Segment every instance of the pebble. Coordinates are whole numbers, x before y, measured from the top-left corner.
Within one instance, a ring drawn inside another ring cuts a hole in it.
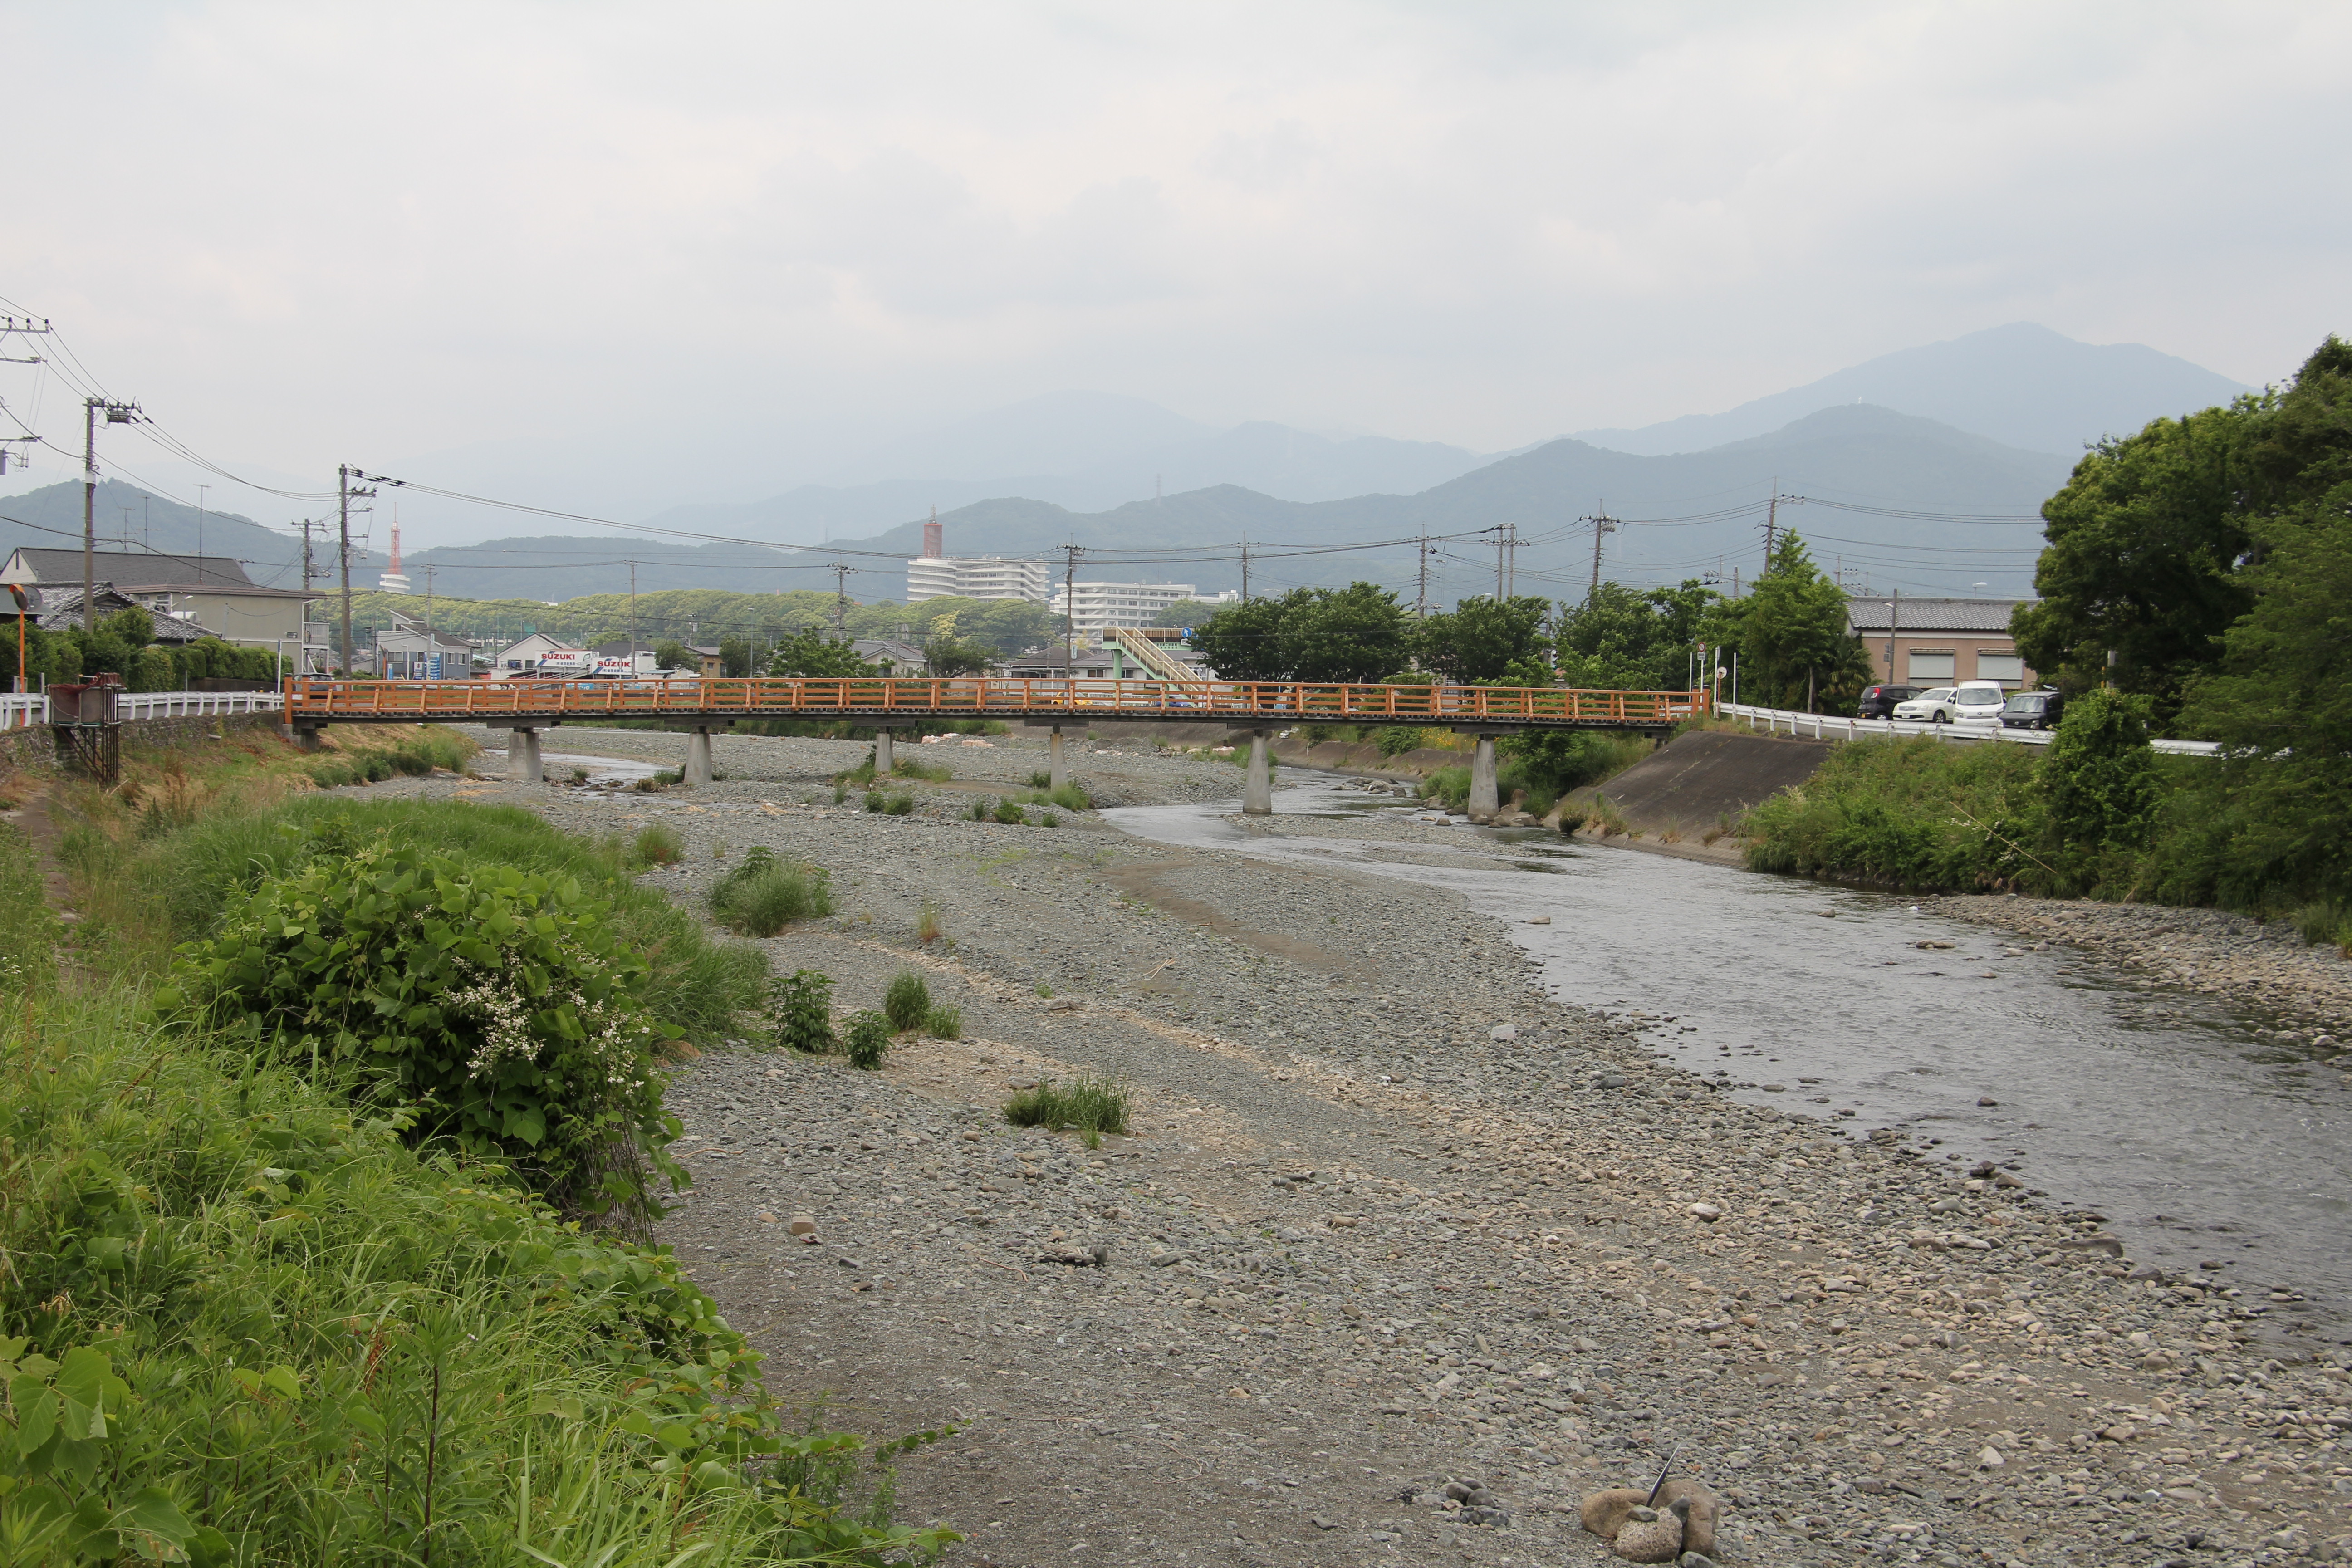
[[[1969,1191],[1886,1130],[1849,1139],[1820,1122],[1717,1100],[1642,1042],[1639,1022],[1549,1003],[1499,925],[1441,891],[1323,870],[1298,877],[1087,828],[1013,828],[934,814],[891,819],[805,805],[862,747],[725,735],[717,786],[602,802],[571,789],[464,787],[598,834],[658,819],[688,841],[683,868],[646,876],[695,907],[717,848],[767,843],[834,869],[837,915],[763,945],[776,968],[823,967],[845,1012],[873,1005],[898,968],[917,963],[966,1016],[966,1040],[901,1042],[881,1073],[719,1046],[678,1069],[667,1093],[696,1180],[661,1235],[766,1351],[780,1396],[846,1389],[886,1436],[962,1410],[986,1418],[899,1467],[902,1509],[985,1534],[997,1561],[1044,1560],[1116,1528],[1170,1542],[1245,1537],[1260,1558],[1397,1560],[1557,1561],[1574,1537],[1573,1499],[1597,1485],[1652,1481],[1669,1449],[1719,1484],[1723,1561],[1823,1564],[1868,1556],[1933,1506],[1928,1555],[2042,1563],[2052,1540],[2209,1532],[2222,1568],[2287,1522],[2316,1543],[2342,1532],[2320,1443],[2340,1441],[2352,1371],[2272,1343],[2259,1309],[2220,1272],[2123,1272],[2113,1240],[1997,1165]],[[1007,1084],[1104,1066],[1137,1088],[1138,1134],[1089,1152],[1069,1136],[1009,1129],[994,1112]],[[1094,757],[1138,801],[1232,795],[1231,763]],[[1413,1474],[1479,1480],[1496,1503],[1396,1501]],[[565,731],[566,750],[625,743],[673,758],[675,735]],[[1042,755],[1027,740],[973,756],[1022,779]],[[928,900],[947,935],[922,945],[913,929]],[[449,781],[399,781],[372,794],[448,792]],[[820,1222],[841,1266],[809,1268]],[[1164,1478],[1198,1458],[1211,1464],[1180,1489]],[[2270,1511],[2213,1508],[2217,1488]],[[1152,900],[1218,911],[1213,928]],[[1965,1486],[1967,1507],[1921,1501]]]

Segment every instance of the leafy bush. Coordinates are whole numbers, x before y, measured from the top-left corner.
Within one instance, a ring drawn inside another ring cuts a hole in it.
[[[674,830],[663,825],[648,825],[638,833],[631,846],[631,855],[641,865],[665,866],[677,863],[685,858],[684,842]]]
[[[1470,773],[1467,767],[1452,766],[1435,769],[1424,778],[1422,787],[1423,798],[1438,801],[1447,811],[1459,812],[1466,808],[1470,786]]]
[[[2094,689],[2071,700],[2039,770],[2051,826],[2062,849],[2092,853],[2109,846],[2136,847],[2146,845],[2154,826],[2158,793],[2154,757],[2146,729],[2150,699]]]
[[[1050,771],[1041,769],[1033,771],[1028,776],[1027,783],[1031,787],[1041,791],[1049,789],[1052,784]]]
[[[160,910],[171,931],[183,941],[208,935],[232,895],[298,869],[317,852],[340,853],[378,837],[437,853],[509,864],[575,880],[610,902],[615,939],[640,953],[651,968],[639,994],[654,1016],[696,1037],[719,1037],[731,1030],[734,1012],[760,1005],[768,975],[765,957],[748,944],[713,942],[698,919],[656,889],[634,883],[619,856],[587,840],[560,833],[532,811],[467,801],[365,800],[305,795],[250,815],[220,816],[154,841],[110,874],[137,886]]]
[[[1051,811],[1042,809],[1035,812],[1032,819],[1034,826],[1050,828],[1058,826],[1060,819],[1056,814]]]
[[[772,848],[760,845],[748,851],[740,862],[715,883],[709,899],[715,914],[730,928],[755,937],[775,936],[793,921],[824,917],[832,911],[829,874],[824,868],[780,859]]]
[[[1423,730],[1418,727],[1391,725],[1379,728],[1376,743],[1381,756],[1391,758],[1420,748],[1423,743]]]
[[[570,879],[430,855],[415,847],[370,844],[344,856],[328,854],[231,903],[215,937],[185,947],[158,1007],[257,1046],[265,1059],[285,1064],[400,1116],[413,1138],[507,1162],[566,1208],[599,1214],[617,1205],[656,1211],[640,1162],[683,1185],[683,1173],[663,1152],[678,1126],[663,1110],[654,1053],[677,1032],[655,1022],[638,994],[647,966],[614,942],[607,907]]]
[[[1026,820],[1025,813],[1021,805],[1010,800],[998,801],[993,809],[992,819],[997,823],[1006,825],[1024,825]]]
[[[852,1066],[861,1070],[879,1069],[890,1046],[893,1033],[891,1021],[883,1014],[868,1010],[852,1015],[844,1038],[843,1052]]]
[[[1067,783],[1047,792],[1044,797],[1047,802],[1072,812],[1082,812],[1092,809],[1094,804],[1092,798],[1074,783]]]
[[[942,1004],[930,1006],[925,1016],[921,1026],[924,1033],[931,1037],[945,1040],[960,1039],[964,1030],[961,1008]]]
[[[927,984],[919,974],[910,970],[902,970],[893,978],[886,991],[883,1010],[895,1030],[902,1033],[920,1027],[932,1005]]]
[[[901,794],[890,797],[886,803],[884,808],[887,815],[897,816],[906,816],[910,815],[916,803],[912,794]]]
[[[831,979],[820,972],[801,969],[789,977],[776,979],[771,983],[769,1009],[776,1047],[809,1054],[822,1054],[834,1048],[835,1041],[831,1024]]]

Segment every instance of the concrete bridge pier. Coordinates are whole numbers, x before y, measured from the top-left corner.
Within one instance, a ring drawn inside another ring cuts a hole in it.
[[[315,752],[322,749],[321,728],[316,725],[290,726],[280,725],[281,731],[298,751],[307,753]]]
[[[691,786],[710,784],[714,778],[710,730],[706,727],[698,727],[688,731],[685,762],[680,774],[683,784]]]
[[[1250,745],[1243,810],[1245,815],[1272,815],[1271,771],[1268,751],[1269,731],[1262,728],[1250,731]]]
[[[544,778],[539,732],[535,728],[518,725],[509,730],[508,777],[512,781],[534,784],[542,783]]]
[[[1492,734],[1476,734],[1475,739],[1466,815],[1473,823],[1490,823],[1499,811],[1496,741]]]
[[[1049,789],[1059,790],[1068,782],[1065,737],[1061,725],[1054,725],[1051,730],[1049,739]]]
[[[877,781],[885,780],[892,774],[895,767],[894,731],[887,727],[877,731],[874,749]]]

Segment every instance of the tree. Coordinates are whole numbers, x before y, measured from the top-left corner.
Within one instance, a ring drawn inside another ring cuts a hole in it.
[[[1287,679],[1288,669],[1280,638],[1286,600],[1257,599],[1223,605],[1211,617],[1195,625],[1187,638],[1187,647],[1201,653],[1205,663],[1223,680],[1249,682]]]
[[[2277,895],[2352,897],[2352,345],[2331,336],[2304,364],[2292,386],[2265,416],[2242,453],[2265,513],[2247,520],[2252,554],[2235,584],[2249,597],[2249,609],[2222,637],[2221,668],[2189,680],[2180,728],[2223,742],[2222,783],[2204,814],[2232,825],[2229,840],[2212,858],[2237,887],[2234,902]]]
[[[1290,679],[1311,682],[1375,682],[1405,668],[1411,654],[1411,622],[1393,592],[1360,581],[1339,590],[1297,588],[1284,597],[1278,640]]]
[[[815,626],[805,626],[776,645],[767,672],[774,677],[832,678],[852,678],[871,673],[849,640],[831,638]]]
[[[657,668],[663,670],[700,669],[699,657],[693,654],[681,643],[674,639],[664,639],[656,641],[654,648]]]
[[[1453,611],[1430,615],[1412,629],[1412,647],[1421,666],[1458,685],[1534,676],[1540,684],[1549,684],[1550,644],[1544,632],[1552,606],[1541,597],[1496,598],[1481,595],[1461,600]]]
[[[1557,640],[1560,679],[1569,687],[1626,689],[1682,689],[1688,678],[1690,655],[1702,637],[1709,610],[1719,601],[1717,593],[1696,580],[1685,580],[1679,587],[1637,591],[1614,582],[1604,582],[1579,605],[1565,607]]]
[[[1157,613],[1150,624],[1156,627],[1190,627],[1201,625],[1224,606],[1218,604],[1194,599],[1184,599],[1167,605]]]
[[[2273,399],[2265,394],[2176,419],[2159,418],[2131,437],[2103,441],[2077,464],[2067,485],[2042,506],[2047,542],[2034,574],[2040,601],[2018,606],[2011,625],[2020,652],[2031,667],[2074,688],[2112,679],[2119,689],[2150,695],[2157,721],[2170,724],[2189,681],[2217,665],[2222,634],[2249,608],[2250,595],[2237,570],[2252,544],[2246,505],[2264,481],[2251,451],[2254,436],[2272,412]]]
[[[1742,600],[1718,601],[1700,628],[1706,641],[1738,650],[1742,698],[1770,706],[1820,711],[1824,707],[1850,704],[1874,672],[1861,639],[1850,629],[1845,593],[1816,568],[1800,537],[1792,531],[1784,535],[1751,593]]]
[[[753,666],[753,651],[750,640],[740,637],[727,637],[722,638],[719,647],[722,677],[741,678],[751,675]]]

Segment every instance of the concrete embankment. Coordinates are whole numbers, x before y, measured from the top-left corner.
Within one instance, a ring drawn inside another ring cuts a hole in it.
[[[1570,809],[1591,808],[1596,795],[1605,798],[1637,833],[1696,835],[1715,827],[1732,827],[1743,813],[1787,787],[1804,784],[1830,753],[1829,742],[1771,738],[1730,731],[1693,731],[1680,734],[1655,753],[1597,787],[1572,792],[1567,802]]]

